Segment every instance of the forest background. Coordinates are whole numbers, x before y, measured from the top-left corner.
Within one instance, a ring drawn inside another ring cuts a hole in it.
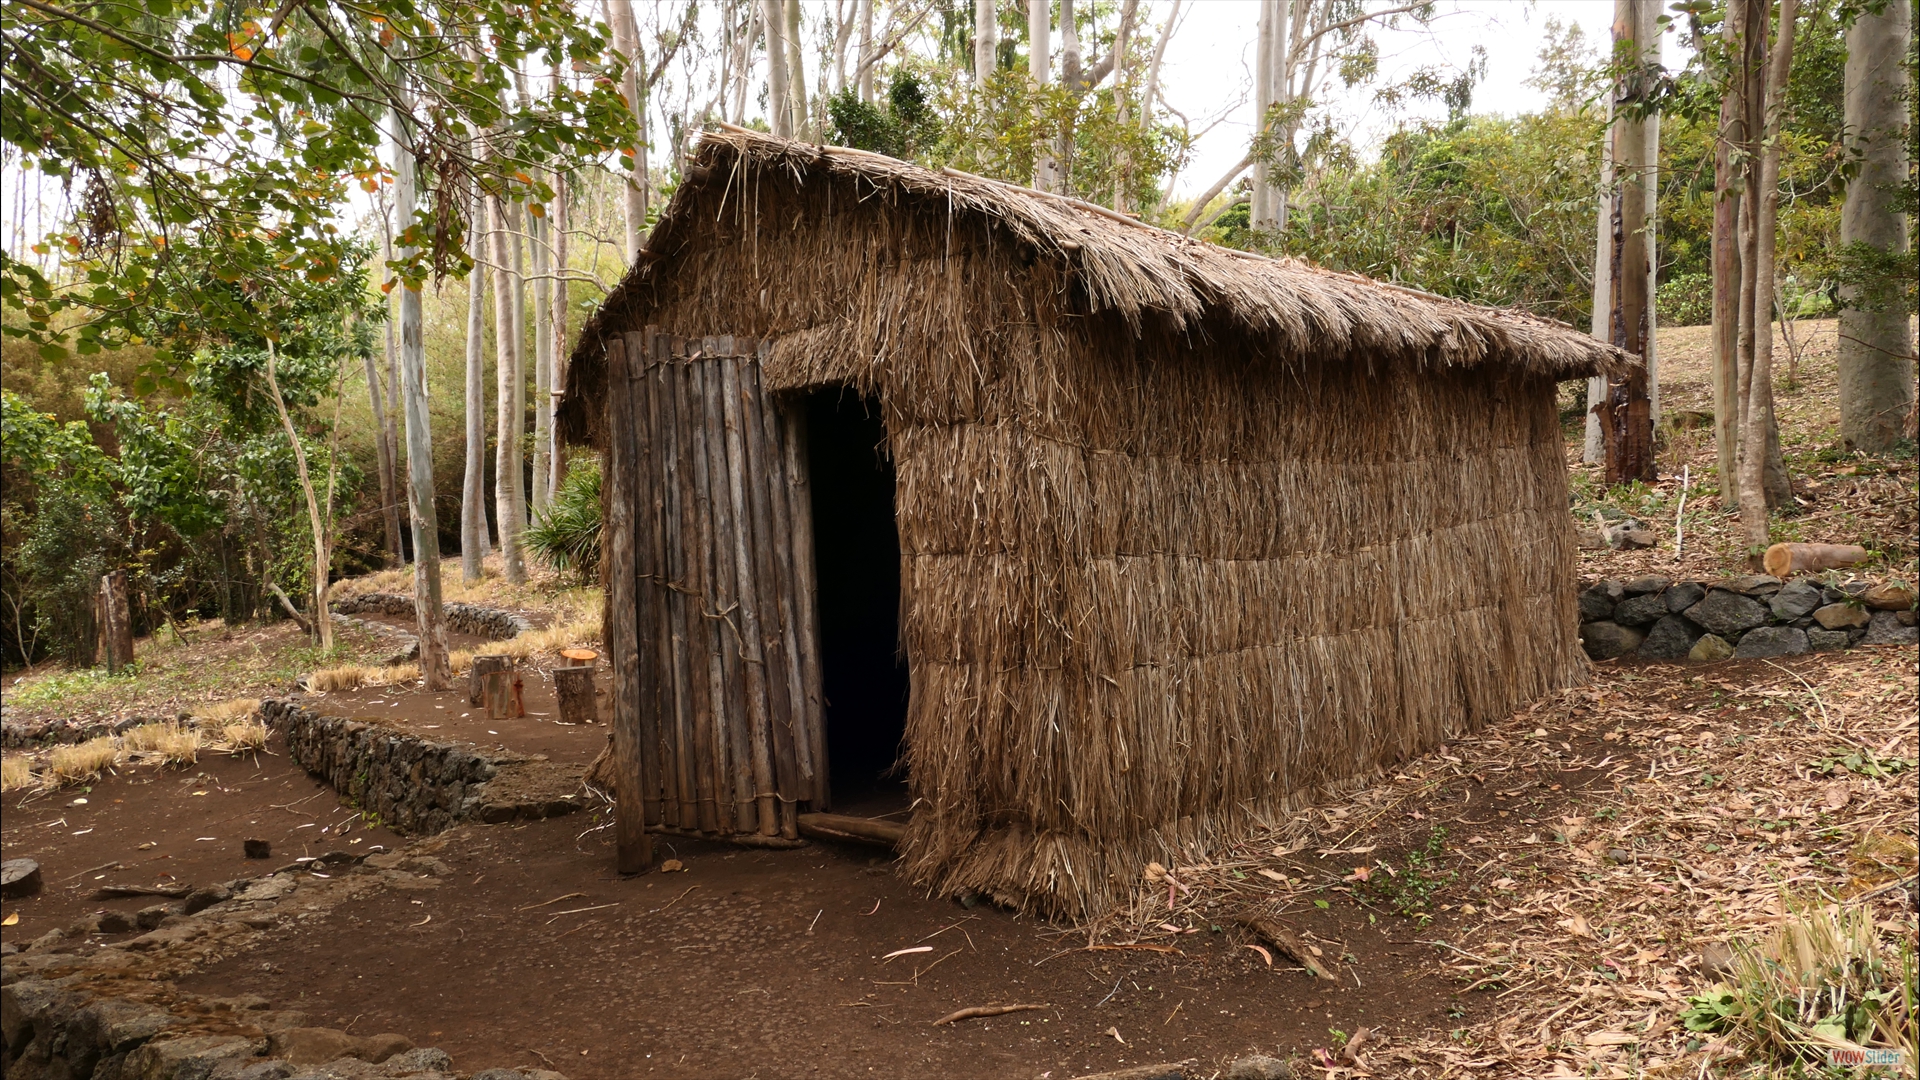
[[[8,666],[51,658],[91,663],[101,574],[128,569],[140,632],[211,617],[239,621],[313,609],[328,580],[409,559],[421,543],[470,556],[505,548],[512,577],[521,547],[570,570],[591,571],[598,504],[596,463],[555,448],[547,408],[576,329],[619,277],[673,190],[703,127],[727,122],[1047,188],[1228,246],[1317,262],[1479,303],[1519,307],[1585,327],[1593,320],[1596,210],[1610,195],[1602,150],[1619,81],[1642,75],[1660,119],[1655,220],[1658,324],[1694,325],[1710,320],[1719,115],[1727,83],[1722,4],[1687,0],[1661,15],[1673,62],[1648,72],[1594,28],[1549,21],[1529,80],[1545,104],[1514,115],[1477,101],[1487,57],[1386,72],[1383,35],[1427,32],[1455,7],[1381,0],[1274,0],[1275,52],[1205,116],[1173,108],[1161,80],[1169,41],[1192,30],[1193,3],[1131,0],[720,0],[592,5],[285,3],[262,9],[161,0],[79,7],[23,0],[5,11],[4,179],[45,194],[9,199],[5,235],[4,448],[0,649]],[[1904,245],[1877,255],[1842,242],[1842,202],[1860,166],[1846,127],[1847,32],[1885,4],[1819,0],[1785,10],[1797,33],[1780,115],[1775,317],[1807,318],[1866,303],[1913,312],[1914,125],[1905,127]],[[1229,116],[1251,120],[1245,158],[1192,194],[1197,142]],[[1342,105],[1359,100],[1379,119],[1363,134]],[[1911,414],[1902,439],[1875,451],[1912,457]],[[1915,80],[1911,34],[1899,62]]]

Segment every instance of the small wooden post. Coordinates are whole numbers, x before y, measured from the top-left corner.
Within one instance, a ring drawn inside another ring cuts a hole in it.
[[[593,667],[569,666],[554,669],[553,676],[559,722],[569,724],[585,724],[594,722],[597,711]]]
[[[475,706],[483,705],[484,699],[484,690],[487,678],[492,672],[508,670],[514,661],[510,656],[494,654],[479,654],[471,659],[469,689],[469,704]]]
[[[508,719],[516,715],[513,689],[517,673],[507,669],[497,669],[487,673],[483,679],[483,696],[487,719],[492,720]]]
[[[102,577],[99,608],[101,645],[105,665],[109,673],[116,673],[132,663],[134,658],[133,636],[125,571],[115,571]]]

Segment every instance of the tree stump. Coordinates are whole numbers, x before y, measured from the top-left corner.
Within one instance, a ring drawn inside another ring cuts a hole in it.
[[[485,702],[483,696],[486,677],[492,672],[507,670],[513,666],[513,657],[495,654],[482,654],[472,657],[470,672],[469,695],[469,705],[480,706]]]
[[[514,672],[506,669],[496,669],[485,674],[482,684],[483,701],[487,719],[494,720],[510,718],[515,715],[513,687],[515,679]]]
[[[585,667],[589,669],[595,668],[599,653],[591,649],[577,648],[562,650],[560,654],[563,661],[562,667]]]
[[[597,712],[594,668],[590,666],[559,667],[552,672],[558,709],[558,722],[570,724],[586,724],[595,722]]]
[[[99,601],[100,635],[104,664],[109,673],[116,673],[134,661],[133,632],[125,571],[116,571],[103,576]]]

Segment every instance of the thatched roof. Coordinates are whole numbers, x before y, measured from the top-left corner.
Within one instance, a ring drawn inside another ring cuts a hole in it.
[[[877,196],[902,210],[985,219],[1043,257],[1069,265],[1089,313],[1113,312],[1135,329],[1156,316],[1178,330],[1191,330],[1204,319],[1221,316],[1266,346],[1265,354],[1294,361],[1363,356],[1378,362],[1408,361],[1424,368],[1503,364],[1562,380],[1603,373],[1619,377],[1639,362],[1635,358],[1565,324],[1521,311],[1479,306],[1289,258],[1268,258],[1196,240],[1088,203],[950,169],[934,170],[865,151],[796,142],[730,126],[704,134],[687,174],[632,269],[583,328],[571,361],[598,373],[605,335],[639,328],[640,293],[656,267],[670,266],[674,253],[696,243],[711,223],[686,210],[710,187],[741,184],[752,172],[785,173],[800,185],[817,176],[850,181],[863,201]],[[601,380],[569,378],[569,397]],[[576,415],[569,426],[577,437],[585,432]]]

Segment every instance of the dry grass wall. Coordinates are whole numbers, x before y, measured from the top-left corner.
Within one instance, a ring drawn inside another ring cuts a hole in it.
[[[1146,862],[1269,822],[1321,786],[1380,768],[1584,677],[1575,632],[1572,538],[1551,371],[1522,365],[1462,365],[1340,350],[1336,360],[1282,355],[1229,318],[1128,319],[1094,311],[1071,265],[1041,257],[982,218],[905,212],[859,180],[767,171],[691,190],[674,208],[690,226],[666,236],[650,274],[632,280],[597,326],[774,338],[765,381],[776,390],[842,384],[880,399],[897,471],[905,638],[913,674],[907,750],[916,809],[905,849],[910,873],[935,889],[976,889],[1055,914],[1086,915],[1121,895]],[[568,393],[575,436],[594,431],[592,370],[582,367]]]

